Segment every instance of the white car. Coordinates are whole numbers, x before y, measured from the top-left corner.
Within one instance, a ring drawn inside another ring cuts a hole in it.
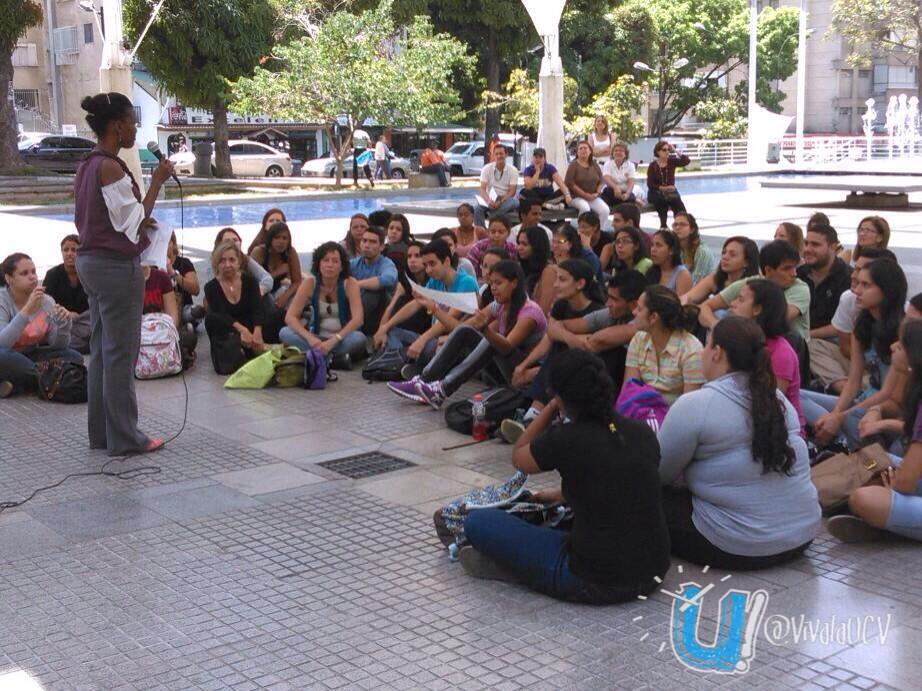
[[[23,131],[18,133],[17,138],[17,147],[19,151],[25,150],[36,144],[40,143],[44,137],[51,136],[51,133],[45,132]]]
[[[450,168],[450,172],[453,177],[465,175],[479,175],[484,165],[484,156],[486,144],[484,141],[475,141],[471,142],[458,142],[451,146],[444,154],[445,160]],[[506,149],[509,160],[513,159],[516,150],[509,144],[503,141],[503,145]]]
[[[292,170],[292,163],[289,155],[259,142],[248,140],[229,140],[229,145],[232,170],[233,174],[238,177],[274,177],[291,176]],[[177,173],[191,175],[193,171],[195,156],[190,152],[182,152],[171,155],[170,159],[174,164]],[[212,153],[212,170],[215,165],[215,157]]]

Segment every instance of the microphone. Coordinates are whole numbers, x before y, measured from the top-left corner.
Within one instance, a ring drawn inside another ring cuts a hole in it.
[[[155,156],[158,161],[164,161],[164,156],[159,147],[156,141],[149,141],[146,148],[151,154]],[[174,172],[171,176],[174,181],[177,185],[181,187],[181,185]]]

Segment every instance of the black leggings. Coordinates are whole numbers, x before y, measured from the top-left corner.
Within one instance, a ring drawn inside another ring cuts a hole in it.
[[[208,313],[205,318],[205,326],[209,339],[212,362],[216,373],[224,375],[233,373],[246,362],[258,353],[242,345],[239,334],[232,326],[228,325],[226,318],[222,315]],[[280,312],[268,317],[262,327],[264,343],[278,343],[280,330],[283,318]]]
[[[673,555],[701,565],[708,565],[726,570],[754,570],[768,568],[786,563],[800,557],[812,540],[793,549],[773,555],[763,556],[745,556],[728,553],[715,546],[697,530],[692,520],[692,494],[686,489],[663,487],[662,503],[670,536]]]
[[[511,382],[512,373],[517,363],[523,359],[525,354],[518,348],[505,355],[495,350],[482,334],[469,325],[462,325],[454,329],[438,352],[422,373],[422,379],[427,382],[441,381],[443,391],[447,397],[459,389],[462,385],[491,363],[495,364],[506,384]]]
[[[680,212],[685,212],[686,208],[680,196],[676,192],[676,197],[668,201],[658,190],[650,190],[648,196],[648,200],[654,207],[660,219],[660,228],[668,227],[668,211],[672,209],[673,215]]]

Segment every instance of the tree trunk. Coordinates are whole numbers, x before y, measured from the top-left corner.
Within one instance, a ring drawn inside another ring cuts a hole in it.
[[[8,170],[23,165],[18,153],[17,142],[17,128],[14,108],[12,102],[8,97],[13,74],[11,52],[2,51],[0,55],[0,171]]]
[[[212,107],[214,133],[215,137],[215,173],[217,178],[233,178],[234,176],[231,164],[228,142],[229,136],[227,117],[227,107],[222,98],[216,98]]]
[[[491,26],[488,33],[487,50],[487,89],[493,93],[499,93],[500,87],[500,66],[497,45],[496,30]],[[499,132],[499,123],[498,110],[494,108],[487,108],[484,121],[485,134],[484,163],[489,163],[489,143],[493,134]]]

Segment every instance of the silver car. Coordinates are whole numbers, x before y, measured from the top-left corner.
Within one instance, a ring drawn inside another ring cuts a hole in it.
[[[302,166],[302,175],[317,177],[335,177],[336,161],[327,151],[324,156],[308,161]],[[405,158],[391,155],[391,179],[406,179],[411,169],[410,161]],[[347,177],[351,176],[353,156],[350,154],[343,159],[343,175]],[[373,172],[375,168],[373,160],[369,164]]]
[[[229,140],[230,157],[233,174],[237,177],[274,177],[291,176],[292,170],[292,163],[289,154],[280,151],[260,142],[248,140]],[[192,152],[180,152],[169,157],[173,163],[178,174],[191,175],[193,171],[195,156]],[[215,157],[212,153],[212,170],[215,165]]]

